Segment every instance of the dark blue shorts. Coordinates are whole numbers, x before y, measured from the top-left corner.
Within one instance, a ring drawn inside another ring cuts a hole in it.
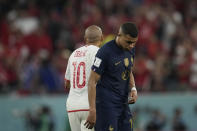
[[[106,106],[101,106],[97,105],[97,116],[95,128],[95,131],[133,131],[133,126],[132,115],[131,113],[128,105],[124,105],[126,106],[122,108],[117,108]]]

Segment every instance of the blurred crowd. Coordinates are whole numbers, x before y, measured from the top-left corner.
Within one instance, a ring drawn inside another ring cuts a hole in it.
[[[168,126],[169,129],[167,130],[176,131],[189,131],[189,128],[186,121],[183,116],[184,113],[181,107],[176,107],[172,112],[172,116],[167,116],[167,114],[163,113],[160,109],[156,108],[150,107],[147,106],[142,108],[136,107],[134,111],[134,123],[135,121],[134,129],[137,131],[162,131],[167,129],[166,127]],[[145,123],[143,120],[143,117],[146,117],[147,116],[148,118]],[[193,113],[196,114],[196,113],[195,109]]]
[[[83,37],[85,28],[93,24],[100,26],[104,34],[105,42],[114,38],[118,31],[120,24],[126,21],[132,21],[136,23],[139,29],[139,39],[137,43],[134,69],[133,69],[138,90],[142,92],[150,92],[187,91],[197,91],[197,1],[195,0],[114,0],[24,0],[1,0],[0,3],[0,92],[5,93],[16,92],[21,94],[40,93],[61,93],[65,91],[64,86],[64,76],[68,59],[72,51],[84,44]]]
[[[25,126],[25,130],[28,131],[54,131],[55,126],[54,117],[53,115],[50,107],[46,105],[42,105],[44,106],[39,107],[36,111],[28,110],[25,112],[24,116],[25,120],[24,118],[25,124],[24,124]]]
[[[158,107],[156,108],[152,106],[146,106],[136,106],[133,110],[133,114],[134,130],[139,131],[162,131],[167,129],[173,131],[189,131],[191,127],[188,124],[189,121],[186,120],[184,116],[184,111],[182,107],[176,107],[171,111],[170,115],[165,113],[160,109]],[[46,105],[41,105],[34,109],[28,109],[24,112],[22,112],[20,116],[18,112],[18,116],[24,117],[23,122],[24,120],[24,126],[26,131],[55,131],[56,129],[57,120],[57,116],[54,115],[53,111],[50,106]],[[64,131],[71,131],[67,116],[65,120],[65,126]],[[192,113],[195,117],[197,114],[197,105],[196,104],[193,108]]]

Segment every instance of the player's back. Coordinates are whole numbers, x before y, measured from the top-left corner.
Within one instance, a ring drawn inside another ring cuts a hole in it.
[[[70,111],[80,110],[89,109],[88,98],[88,88],[87,88],[89,76],[90,76],[91,67],[93,63],[95,56],[99,48],[96,46],[91,45],[87,46],[84,46],[75,50],[71,55],[69,59],[67,71],[65,77],[70,80],[70,84],[71,86],[69,94],[67,101],[67,110]]]

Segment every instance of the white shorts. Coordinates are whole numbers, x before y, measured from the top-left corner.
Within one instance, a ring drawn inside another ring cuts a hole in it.
[[[71,131],[94,131],[94,129],[89,129],[84,126],[85,123],[87,119],[88,115],[89,112],[87,111],[79,111],[77,112],[69,112],[68,115],[70,125],[71,129]]]

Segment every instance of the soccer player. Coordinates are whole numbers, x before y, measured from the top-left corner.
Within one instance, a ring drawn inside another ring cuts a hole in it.
[[[129,104],[135,103],[137,99],[137,91],[135,86],[134,77],[132,73],[132,68],[133,64],[134,54],[135,45],[138,39],[138,30],[135,24],[129,22],[121,25],[119,32],[115,40],[110,41],[100,48],[96,55],[94,63],[92,69],[88,85],[88,93],[90,109],[89,111],[89,115],[85,124],[87,128],[91,129],[95,124],[95,131],[131,131],[133,126],[132,121],[132,116],[129,108]]]
[[[66,103],[67,108],[68,116],[71,128],[72,131],[86,131],[86,130],[90,131],[90,129],[87,129],[84,125],[85,122],[87,118],[89,109],[88,96],[88,88],[87,88],[89,76],[90,76],[91,67],[93,64],[95,57],[96,54],[102,42],[103,38],[102,32],[101,28],[95,25],[92,25],[87,28],[85,32],[85,41],[86,45],[75,50],[71,55],[69,59],[65,76],[66,85],[66,89],[70,87],[70,91],[67,100],[67,105]]]

